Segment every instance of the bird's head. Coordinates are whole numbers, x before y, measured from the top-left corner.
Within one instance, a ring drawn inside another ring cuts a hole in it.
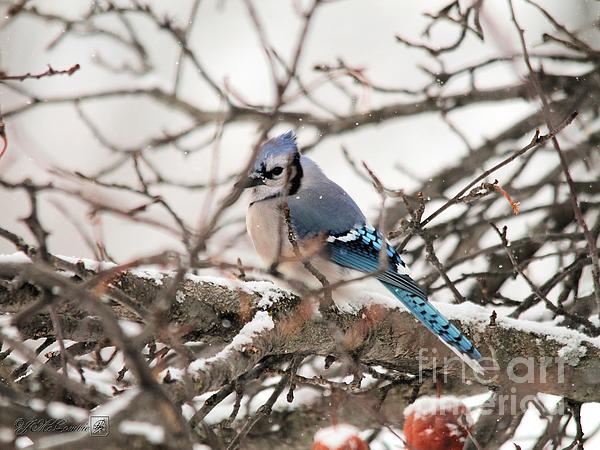
[[[275,197],[294,194],[299,189],[302,176],[302,167],[300,161],[301,157],[296,144],[296,136],[291,130],[265,142],[260,148],[255,161],[255,165],[245,180],[238,184],[239,187],[250,188],[253,202]]]

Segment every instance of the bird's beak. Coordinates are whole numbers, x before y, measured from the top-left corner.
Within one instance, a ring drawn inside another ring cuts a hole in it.
[[[263,179],[264,178],[260,177],[249,176],[239,181],[235,184],[235,187],[239,189],[244,189],[261,185],[265,184]]]

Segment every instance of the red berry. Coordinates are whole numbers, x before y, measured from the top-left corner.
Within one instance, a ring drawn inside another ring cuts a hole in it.
[[[315,435],[315,441],[311,450],[369,450],[369,446],[359,435],[359,430],[352,426],[343,424],[320,429]]]
[[[404,410],[405,421],[403,430],[408,448],[412,450],[462,450],[471,424],[471,419],[467,407],[458,399],[454,397],[437,398],[433,397],[421,397]]]

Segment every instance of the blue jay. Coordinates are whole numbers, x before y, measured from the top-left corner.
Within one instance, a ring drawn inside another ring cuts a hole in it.
[[[374,272],[374,278],[386,288],[427,328],[439,338],[475,370],[481,373],[482,369],[478,361],[482,357],[472,343],[429,302],[425,293],[409,276],[408,269],[394,248],[386,240],[387,266],[381,271],[380,254],[384,239],[376,229],[368,225],[365,217],[355,202],[341,187],[329,179],[311,159],[299,153],[294,133],[290,131],[263,143],[258,152],[253,169],[241,186],[250,189],[251,199],[246,218],[247,229],[258,255],[268,266],[277,262],[279,270],[293,279],[299,279],[317,288],[322,286],[298,259],[288,234],[290,225],[303,256],[307,257],[313,267],[331,283]],[[353,296],[357,288],[347,284],[333,291],[332,296],[337,306],[344,308]],[[286,204],[289,212],[287,223],[283,208]]]

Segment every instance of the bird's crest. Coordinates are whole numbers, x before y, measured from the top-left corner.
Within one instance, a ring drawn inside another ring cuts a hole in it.
[[[263,143],[257,155],[255,165],[255,171],[259,172],[269,168],[277,161],[291,161],[297,158],[298,152],[295,133],[291,130],[287,132],[272,138]]]
[[[257,160],[264,159],[270,156],[278,156],[288,154],[293,154],[298,151],[295,133],[291,130],[285,133],[267,140],[262,146]]]

